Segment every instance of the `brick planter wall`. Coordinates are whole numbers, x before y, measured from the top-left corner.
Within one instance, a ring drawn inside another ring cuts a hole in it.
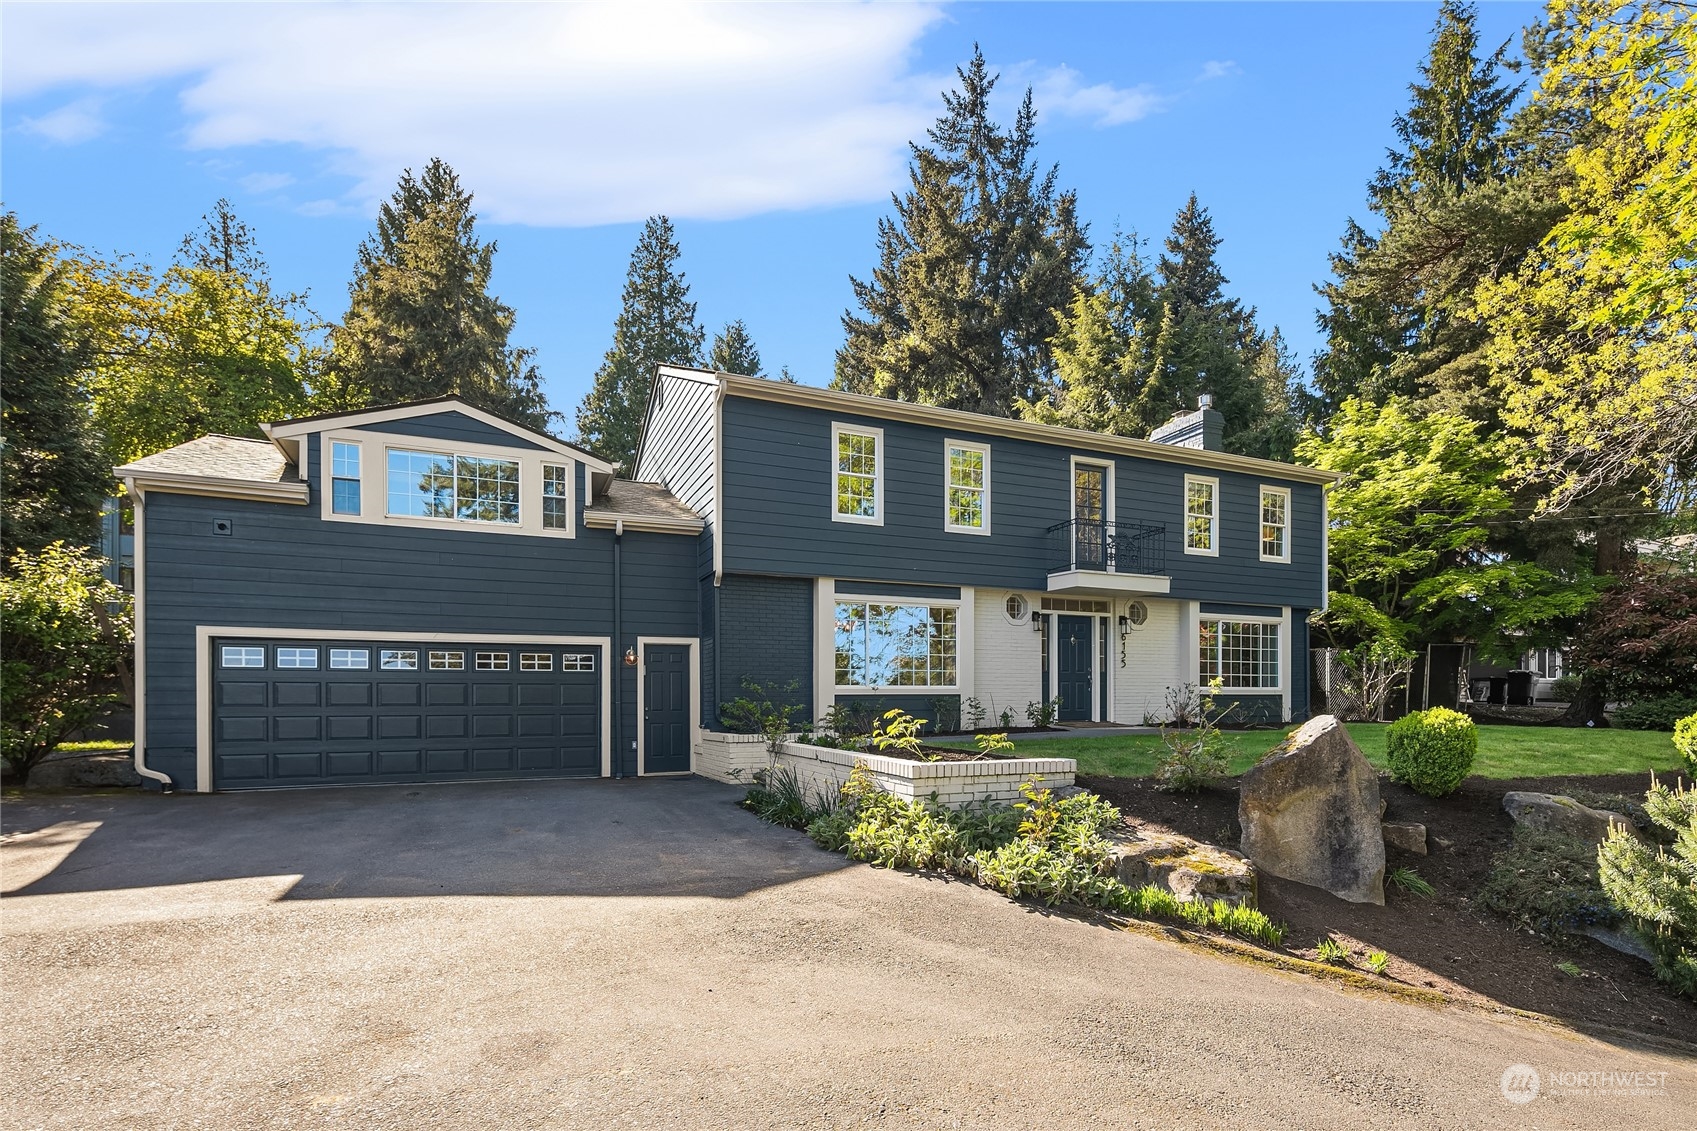
[[[695,752],[694,773],[717,781],[734,784],[751,784],[753,771],[766,769],[770,761],[765,737],[755,734],[732,733],[701,731]]]
[[[791,767],[807,792],[832,797],[846,783],[856,761],[864,762],[881,788],[910,801],[922,800],[935,793],[940,804],[957,806],[985,799],[1003,804],[1021,799],[1020,786],[1035,774],[1044,786],[1054,788],[1073,785],[1077,762],[1062,758],[991,759],[969,762],[926,762],[834,749],[793,742],[781,745],[779,763]]]

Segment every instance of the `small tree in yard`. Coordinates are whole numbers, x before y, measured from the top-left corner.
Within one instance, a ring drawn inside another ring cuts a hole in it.
[[[1598,850],[1599,881],[1611,901],[1633,920],[1654,955],[1654,973],[1681,995],[1697,999],[1697,792],[1682,788],[1676,791],[1654,781],[1643,806],[1652,821],[1672,837],[1671,848],[1651,847],[1615,828]]]
[[[9,576],[0,580],[0,629],[4,638],[0,661],[0,754],[19,784],[27,784],[29,774],[68,734],[91,721],[110,704],[123,699],[120,678],[125,672],[133,639],[129,595],[102,576],[100,559],[90,553],[55,542],[38,553],[19,552],[11,559]]]
[[[1214,783],[1228,772],[1233,745],[1216,724],[1231,708],[1215,710],[1211,702],[1212,696],[1195,694],[1191,684],[1178,690],[1189,702],[1176,701],[1173,693],[1169,690],[1169,703],[1175,722],[1161,727],[1161,736],[1166,749],[1158,754],[1154,774],[1159,788],[1174,792],[1195,792]],[[1215,679],[1210,684],[1211,691],[1218,693],[1222,681]],[[1193,719],[1195,725],[1186,728],[1184,722]]]
[[[1381,637],[1339,652],[1338,659],[1344,671],[1343,690],[1345,695],[1361,703],[1366,721],[1382,721],[1386,702],[1397,681],[1411,674],[1417,654],[1392,638]]]

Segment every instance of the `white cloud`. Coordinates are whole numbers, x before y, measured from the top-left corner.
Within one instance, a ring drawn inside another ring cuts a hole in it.
[[[239,177],[239,183],[250,192],[257,194],[273,193],[294,184],[296,179],[293,175],[282,172],[256,172]]]
[[[1198,81],[1208,81],[1236,75],[1241,73],[1241,68],[1235,61],[1227,60],[1210,60],[1205,62],[1198,77]]]
[[[1135,121],[1166,108],[1170,100],[1147,84],[1119,88],[1107,82],[1086,85],[1078,72],[1067,66],[1061,65],[1038,74],[1031,83],[1034,102],[1039,111],[1086,119],[1098,127],[1116,126]]]
[[[880,199],[901,176],[905,146],[935,116],[941,79],[918,79],[909,69],[918,39],[939,16],[936,5],[624,5],[9,5],[1,73],[8,101],[76,88],[118,91],[141,84],[180,84],[187,146],[211,150],[290,144],[323,154],[329,172],[352,180],[344,205],[364,207],[389,192],[400,169],[440,156],[455,166],[490,220],[566,225],[626,221],[664,210],[676,216],[708,218]],[[79,120],[66,106],[28,127],[70,141],[97,120],[91,109]]]
[[[27,117],[21,120],[20,129],[56,143],[70,145],[88,141],[104,132],[107,125],[101,114],[102,102],[93,96],[78,99],[38,117]]]

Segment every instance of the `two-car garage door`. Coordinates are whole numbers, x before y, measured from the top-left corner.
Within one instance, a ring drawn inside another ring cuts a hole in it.
[[[231,638],[212,641],[212,785],[219,789],[599,775],[602,771],[604,654],[601,645],[554,645],[471,642]]]

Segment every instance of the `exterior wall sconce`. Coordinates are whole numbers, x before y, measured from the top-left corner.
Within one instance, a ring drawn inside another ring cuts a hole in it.
[[[1030,622],[1034,632],[1040,634],[1044,631],[1045,615],[1035,611],[1033,611],[1030,617]]]
[[[626,667],[635,667],[637,664],[637,654],[635,649],[632,647],[626,649],[623,655],[623,661]]]

